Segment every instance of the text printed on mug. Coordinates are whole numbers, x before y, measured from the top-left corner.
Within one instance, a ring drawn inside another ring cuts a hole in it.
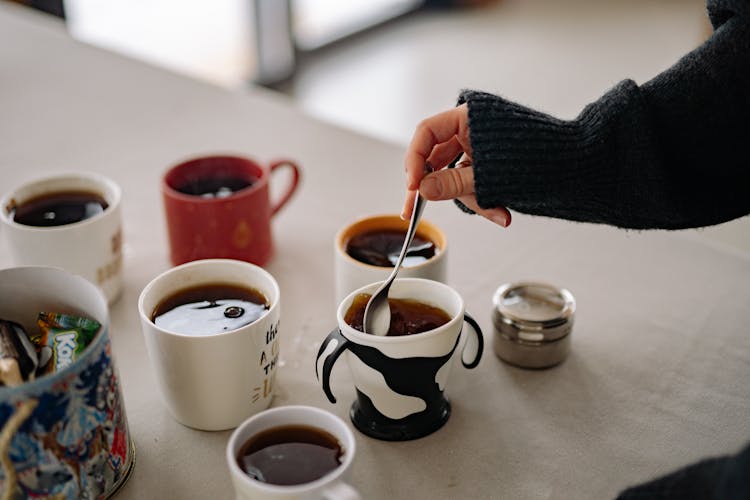
[[[259,365],[263,369],[265,377],[261,386],[254,387],[252,397],[252,402],[254,403],[261,399],[271,396],[273,384],[273,379],[278,361],[279,351],[279,341],[277,337],[279,321],[271,325],[265,334],[265,347],[261,353],[259,361]]]

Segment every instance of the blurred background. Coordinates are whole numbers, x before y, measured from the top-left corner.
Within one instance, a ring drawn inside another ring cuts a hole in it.
[[[406,146],[418,121],[454,105],[458,92],[465,87],[493,92],[564,119],[576,116],[583,107],[625,77],[642,84],[701,43],[711,33],[704,0],[106,0],[14,0],[63,18],[73,38],[240,92],[259,84],[289,96],[304,110],[315,117],[390,142]],[[714,242],[750,249],[750,222],[745,219],[696,232]]]

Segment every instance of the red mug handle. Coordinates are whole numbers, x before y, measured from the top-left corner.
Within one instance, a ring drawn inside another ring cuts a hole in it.
[[[290,168],[292,173],[292,178],[290,183],[283,195],[281,195],[278,201],[272,205],[271,212],[271,216],[274,216],[289,200],[295,191],[299,182],[300,170],[296,163],[290,160],[278,160],[271,163],[270,168],[271,174],[278,169],[284,167]]]

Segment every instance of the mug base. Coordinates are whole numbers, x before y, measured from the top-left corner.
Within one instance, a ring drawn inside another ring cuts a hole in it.
[[[386,441],[404,441],[416,439],[429,435],[443,426],[449,419],[451,412],[451,404],[445,399],[437,410],[411,415],[402,419],[395,420],[384,416],[375,410],[377,416],[373,417],[370,408],[364,409],[358,398],[352,405],[350,411],[350,418],[355,427],[364,434],[373,438]],[[368,400],[365,406],[372,405]]]

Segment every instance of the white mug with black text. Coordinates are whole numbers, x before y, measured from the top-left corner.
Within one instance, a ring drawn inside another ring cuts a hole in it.
[[[156,277],[143,289],[138,302],[138,306],[145,343],[158,386],[168,409],[177,421],[189,427],[204,430],[224,430],[233,428],[250,416],[265,409],[271,404],[279,355],[278,331],[280,314],[280,293],[278,285],[272,275],[260,267],[243,261],[228,259],[204,259],[190,262],[173,268]],[[186,334],[157,326],[152,317],[160,302],[179,290],[215,284],[225,284],[256,289],[267,299],[268,309],[266,313],[248,324],[232,330],[203,335]]]

